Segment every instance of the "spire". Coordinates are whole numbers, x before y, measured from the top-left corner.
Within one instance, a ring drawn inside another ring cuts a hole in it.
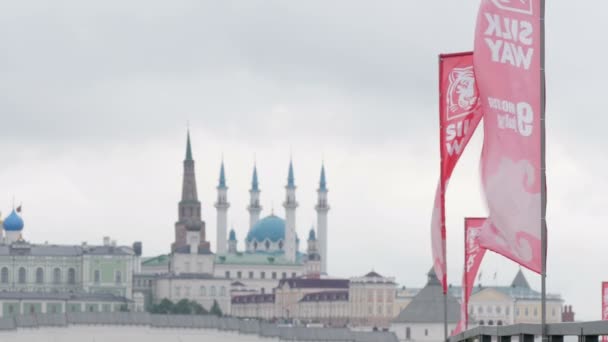
[[[259,191],[259,187],[257,171],[257,167],[254,163],[254,168],[253,172],[251,190],[254,191]]]
[[[188,128],[187,135],[187,143],[186,156],[185,160],[189,161],[193,160],[192,155],[191,145],[189,129]]]
[[[292,160],[290,160],[288,176],[288,182],[287,187],[290,188],[295,188],[295,182],[293,169],[293,165]]]
[[[226,187],[225,171],[224,164],[223,160],[222,159],[221,165],[219,183],[218,188],[223,189],[227,188]]]
[[[520,267],[511,285],[511,287],[528,288],[529,290],[530,286],[521,269]]]
[[[326,182],[326,178],[325,173],[324,162],[322,165],[320,178],[319,189],[321,191],[327,191]]]

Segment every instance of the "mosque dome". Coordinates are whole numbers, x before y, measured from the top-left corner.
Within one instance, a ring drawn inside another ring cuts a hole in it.
[[[9,215],[4,219],[3,226],[4,230],[9,231],[20,231],[22,230],[24,226],[24,222],[22,218],[17,214],[15,210],[13,210],[10,215]]]
[[[256,241],[260,242],[264,241],[268,239],[272,242],[276,242],[280,240],[284,240],[285,236],[285,221],[281,218],[274,215],[270,215],[262,219],[255,224],[249,232],[246,239],[248,241]]]

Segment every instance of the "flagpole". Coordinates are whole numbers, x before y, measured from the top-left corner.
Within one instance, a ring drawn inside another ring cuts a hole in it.
[[[442,114],[441,107],[443,104],[443,96],[441,84],[442,80],[443,70],[442,55],[439,55],[439,102],[440,106],[439,111],[440,137],[440,191],[441,229],[443,260],[445,267],[441,280],[443,292],[444,320],[444,341],[448,342],[447,301],[447,261],[445,219],[445,194],[444,173],[443,160],[444,162],[443,148],[444,140],[441,112]]]
[[[541,162],[541,228],[541,265],[542,269],[541,276],[541,304],[542,322],[541,326],[543,342],[548,341],[546,315],[546,279],[547,257],[547,239],[546,216],[546,205],[547,201],[546,184],[546,138],[545,115],[546,105],[545,100],[546,96],[545,89],[545,0],[540,0],[540,87],[540,114]]]
[[[464,218],[464,258],[463,269],[464,289],[462,301],[466,301],[466,305],[464,314],[465,326],[465,331],[468,330],[468,302],[467,296],[468,294],[468,283],[467,260],[467,225],[466,223],[468,219]]]

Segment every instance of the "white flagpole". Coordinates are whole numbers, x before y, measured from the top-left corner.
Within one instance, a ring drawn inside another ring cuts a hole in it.
[[[548,340],[546,325],[546,283],[547,251],[546,205],[547,201],[546,186],[546,156],[545,105],[545,50],[545,0],[540,0],[540,77],[541,87],[540,91],[541,97],[540,101],[541,147],[541,265],[542,269],[541,276],[541,304],[542,322],[541,326],[543,342]]]

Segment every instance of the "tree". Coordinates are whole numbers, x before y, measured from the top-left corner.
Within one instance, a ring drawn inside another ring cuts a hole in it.
[[[217,301],[218,300],[214,300],[214,302],[210,310],[210,314],[218,316],[222,316],[223,314],[220,307]]]
[[[171,313],[172,309],[173,310],[174,303],[168,299],[164,298],[159,304],[152,305],[150,311],[153,313],[162,314],[166,314]]]
[[[186,299],[182,299],[174,305],[171,311],[172,314],[191,314],[192,308],[190,301]]]
[[[199,315],[206,315],[209,313],[202,305],[195,301],[192,301],[190,302],[192,310],[190,311],[194,314]]]

